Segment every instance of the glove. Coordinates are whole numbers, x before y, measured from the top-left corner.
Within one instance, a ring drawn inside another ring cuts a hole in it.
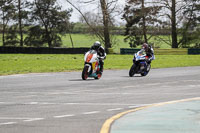
[[[106,59],[104,57],[100,57],[100,56],[97,58],[101,60]]]
[[[148,58],[147,60],[147,64],[148,62],[150,65],[151,61],[151,58]]]

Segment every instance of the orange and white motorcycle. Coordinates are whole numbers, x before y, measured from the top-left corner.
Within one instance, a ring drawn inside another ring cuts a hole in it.
[[[85,80],[89,77],[93,77],[95,79],[100,79],[102,75],[102,72],[100,72],[100,67],[99,58],[96,50],[90,50],[85,54],[84,59],[85,62],[84,67],[82,73],[82,79]]]

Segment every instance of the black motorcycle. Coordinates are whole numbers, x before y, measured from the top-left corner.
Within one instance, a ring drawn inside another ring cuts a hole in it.
[[[147,63],[148,58],[149,57],[145,55],[143,51],[138,51],[134,56],[133,60],[133,64],[130,69],[129,72],[129,76],[132,77],[136,74],[141,74],[141,76],[146,76],[149,72],[151,68],[151,64],[149,63]]]

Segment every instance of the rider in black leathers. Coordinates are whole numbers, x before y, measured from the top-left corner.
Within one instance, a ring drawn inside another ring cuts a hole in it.
[[[147,57],[148,55],[148,59],[146,60],[149,65],[153,59],[154,60],[155,59],[153,47],[152,49],[151,45],[146,44],[148,43],[143,43],[142,48],[143,52],[144,50],[146,54]]]
[[[104,63],[103,60],[106,59],[106,53],[104,48],[102,47],[100,42],[98,41],[96,41],[91,47],[90,49],[95,50],[96,50],[99,57],[100,69],[101,74],[103,71],[103,67]]]

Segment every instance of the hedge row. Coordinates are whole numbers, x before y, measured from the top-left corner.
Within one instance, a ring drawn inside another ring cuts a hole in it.
[[[200,49],[154,49],[155,54],[158,55],[179,55],[194,54],[200,54]],[[140,49],[123,48],[122,48],[120,50],[120,54],[133,54],[140,50]]]
[[[43,47],[39,48],[31,47],[2,47],[1,45],[0,50],[0,54],[10,54],[15,53],[32,54],[82,54],[88,51],[90,49],[85,47],[81,48],[51,48]],[[154,49],[156,55],[178,55],[195,54],[200,54],[200,49]],[[120,54],[133,54],[140,50],[140,49],[122,48],[120,50]],[[109,53],[113,53],[112,49],[109,49]]]
[[[90,49],[88,48],[49,48],[43,47],[39,48],[31,47],[0,47],[0,53],[7,53],[5,54],[12,53],[10,54],[15,53],[31,54],[82,54],[88,51]]]

